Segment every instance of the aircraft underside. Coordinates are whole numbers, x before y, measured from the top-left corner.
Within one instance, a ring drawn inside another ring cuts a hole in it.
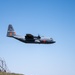
[[[51,41],[47,41],[43,40],[41,41],[40,39],[39,41],[33,40],[27,40],[19,38],[14,38],[20,41],[25,43],[38,44],[51,44],[55,42]]]

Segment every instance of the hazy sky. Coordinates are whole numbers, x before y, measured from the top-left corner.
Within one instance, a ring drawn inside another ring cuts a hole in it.
[[[0,57],[4,58],[6,61],[7,65],[11,72],[22,73],[26,75],[75,75],[75,0],[0,0],[0,44],[1,42],[0,51]],[[20,35],[25,36],[26,33],[30,33],[34,35],[36,35],[40,34],[41,36],[45,36],[52,37],[56,42],[55,44],[49,45],[45,45],[27,44],[23,43],[12,38],[6,37],[7,29],[9,24],[12,24],[16,33],[16,34]]]

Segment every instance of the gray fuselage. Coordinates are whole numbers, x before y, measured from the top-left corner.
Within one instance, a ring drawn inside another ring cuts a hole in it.
[[[54,41],[52,40],[54,39],[44,38],[37,39],[37,38],[32,39],[28,39],[28,40],[24,38],[26,37],[22,37],[17,35],[12,37],[13,38],[14,38],[22,42],[26,43],[39,44],[52,44],[56,42]]]

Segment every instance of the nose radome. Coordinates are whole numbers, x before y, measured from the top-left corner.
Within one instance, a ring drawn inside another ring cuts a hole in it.
[[[55,43],[56,43],[56,41],[52,41]]]

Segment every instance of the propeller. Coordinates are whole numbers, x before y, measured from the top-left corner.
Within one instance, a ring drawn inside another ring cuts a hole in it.
[[[41,38],[39,34],[38,35],[39,40]]]

